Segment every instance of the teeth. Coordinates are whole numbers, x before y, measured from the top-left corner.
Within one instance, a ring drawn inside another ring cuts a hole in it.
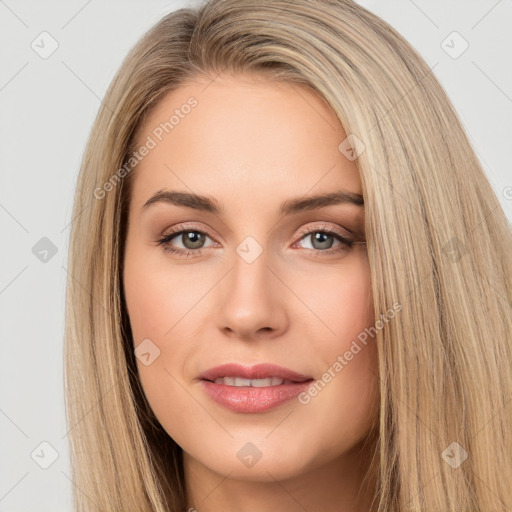
[[[292,382],[276,377],[260,379],[250,379],[238,377],[221,377],[215,379],[214,383],[238,387],[261,387],[276,386],[290,383]]]

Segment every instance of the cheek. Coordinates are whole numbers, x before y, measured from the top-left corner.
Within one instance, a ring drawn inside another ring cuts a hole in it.
[[[300,269],[297,274],[302,275],[300,279],[294,278],[291,273],[288,277],[294,284],[294,292],[303,302],[302,313],[306,312],[310,320],[311,328],[315,327],[317,333],[314,338],[322,341],[321,346],[339,351],[350,344],[351,339],[373,323],[374,319],[373,308],[373,300],[369,268],[366,259],[360,255],[354,254],[341,265],[336,267],[330,266],[320,267],[315,271]],[[310,310],[305,310],[304,305]]]
[[[326,269],[303,281],[302,287],[298,292],[303,297],[307,297],[307,303],[314,315],[310,325],[309,338],[314,341],[314,351],[308,354],[313,360],[322,361],[319,365],[323,373],[316,376],[318,382],[303,398],[303,404],[309,415],[320,417],[328,411],[329,421],[324,423],[322,428],[327,436],[336,439],[336,433],[341,427],[348,438],[354,440],[365,432],[377,418],[378,410],[378,352],[375,340],[373,301],[369,268],[365,258],[355,258],[342,267]]]
[[[148,402],[162,424],[168,426],[169,422],[164,417],[173,418],[186,407],[190,411],[190,398],[180,385],[183,374],[187,373],[188,363],[193,360],[194,352],[198,352],[197,341],[191,322],[201,297],[210,285],[204,280],[198,278],[197,271],[185,266],[178,266],[170,273],[170,265],[165,265],[165,258],[150,261],[152,256],[137,248],[127,253],[123,278],[126,302],[132,332],[134,353],[144,354],[149,353],[148,357],[137,356],[136,361],[140,381]],[[137,349],[144,346],[144,350]]]
[[[172,337],[173,332],[181,328],[180,321],[187,321],[186,316],[194,307],[200,299],[205,286],[195,269],[190,270],[184,266],[178,267],[171,271],[169,265],[165,266],[165,258],[161,258],[153,265],[149,259],[137,258],[137,253],[126,260],[124,280],[127,307],[133,334],[135,347],[145,338],[154,338],[162,343]]]

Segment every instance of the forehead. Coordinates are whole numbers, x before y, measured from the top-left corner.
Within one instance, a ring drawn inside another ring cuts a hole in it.
[[[343,127],[325,100],[308,87],[294,83],[274,82],[250,75],[239,76],[221,75],[213,81],[200,80],[189,82],[166,94],[153,109],[139,132],[137,148],[151,139],[153,147],[137,166],[133,197],[152,194],[157,190],[169,187],[222,197],[235,195],[250,189],[252,196],[271,197],[282,191],[288,195],[306,195],[310,189],[316,191],[342,188],[355,193],[360,193],[359,175],[355,163],[348,160],[337,147],[347,137]]]

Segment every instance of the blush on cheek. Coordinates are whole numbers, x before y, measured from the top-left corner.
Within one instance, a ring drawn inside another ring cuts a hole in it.
[[[367,270],[363,267],[352,267],[344,269],[333,276],[328,274],[323,277],[317,273],[314,278],[303,282],[302,287],[293,289],[300,297],[307,297],[307,303],[317,320],[318,328],[331,341],[330,345],[341,351],[345,345],[350,345],[351,340],[358,336],[366,328],[373,325],[374,314],[372,293]]]

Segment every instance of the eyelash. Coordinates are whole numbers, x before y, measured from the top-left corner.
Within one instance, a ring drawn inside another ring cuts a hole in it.
[[[349,249],[355,244],[365,243],[351,240],[345,237],[329,226],[315,226],[313,229],[309,228],[303,228],[299,233],[300,236],[299,241],[309,234],[317,232],[334,236],[341,244],[334,248],[323,250],[305,249],[311,251],[320,257],[324,255],[330,255],[334,253],[340,253]],[[157,244],[163,246],[164,251],[170,253],[175,254],[187,258],[192,255],[201,255],[202,249],[189,250],[176,248],[168,245],[169,241],[181,234],[190,232],[199,233],[207,236],[211,238],[208,233],[202,230],[198,229],[194,226],[181,225],[157,240]]]

